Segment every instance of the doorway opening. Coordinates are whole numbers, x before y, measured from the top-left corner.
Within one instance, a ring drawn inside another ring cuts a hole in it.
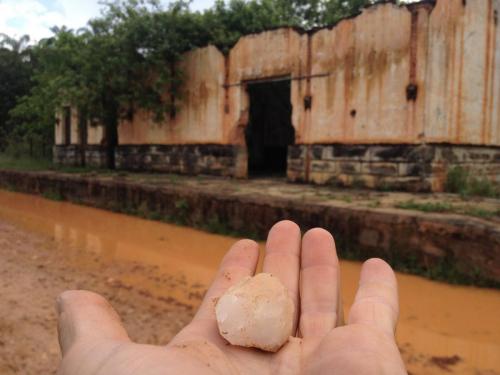
[[[295,131],[292,124],[291,85],[290,79],[268,81],[246,84],[250,102],[249,123],[245,130],[245,135],[248,154],[248,177],[263,176],[285,176],[287,169],[287,160],[288,146],[294,144],[295,138]]]

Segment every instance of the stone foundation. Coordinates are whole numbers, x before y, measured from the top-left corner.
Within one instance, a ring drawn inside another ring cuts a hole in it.
[[[419,192],[436,191],[443,191],[448,171],[455,167],[461,167],[467,170],[476,177],[485,177],[500,184],[500,147],[440,145],[352,145],[330,144],[317,144],[315,145],[301,145],[289,146],[287,179],[296,182],[310,182],[318,184],[332,184],[336,185],[380,189],[403,190]]]
[[[87,166],[101,168],[106,168],[108,163],[107,149],[103,146],[97,145],[88,145],[84,146],[76,145],[55,145],[53,148],[53,163],[57,165],[68,166]],[[82,153],[82,147],[85,148]]]
[[[121,145],[116,148],[115,155],[116,168],[128,170],[151,171],[194,175],[201,174],[205,174],[221,176],[234,176],[236,167],[237,147],[232,145]]]
[[[83,166],[83,154],[80,145],[53,145],[53,163],[57,165],[70,166]]]
[[[104,168],[108,167],[108,156],[106,147],[99,145],[87,145],[85,149],[85,165],[87,166],[100,168]]]

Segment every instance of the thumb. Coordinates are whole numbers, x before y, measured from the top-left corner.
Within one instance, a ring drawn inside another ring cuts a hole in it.
[[[78,342],[94,342],[100,340],[105,340],[130,341],[117,313],[107,301],[105,298],[95,293],[86,291],[65,291],[57,299],[56,306],[59,319],[58,324],[59,342],[63,356],[67,353],[71,346]]]

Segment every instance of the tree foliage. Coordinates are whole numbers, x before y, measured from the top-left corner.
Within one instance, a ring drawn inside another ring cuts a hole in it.
[[[43,40],[29,50],[30,55],[29,64],[24,61],[22,45],[27,39],[13,40],[5,37],[0,47],[0,89],[9,100],[2,104],[0,116],[0,129],[6,128],[6,124],[11,124],[11,131],[20,137],[34,134],[44,137],[51,137],[55,111],[63,105],[71,105],[79,108],[87,119],[104,123],[107,129],[106,136],[109,144],[116,142],[116,127],[120,117],[131,117],[137,109],[145,109],[155,114],[158,120],[165,116],[174,114],[183,74],[177,67],[183,53],[197,47],[213,44],[226,52],[243,35],[281,26],[299,26],[307,29],[333,23],[356,12],[371,0],[216,0],[214,6],[204,12],[193,12],[189,6],[190,1],[179,0],[164,9],[157,0],[125,0],[105,3],[105,9],[101,16],[88,22],[87,27],[75,31],[64,27],[53,27],[53,37]],[[6,120],[6,114],[13,106],[13,102],[18,104],[10,113],[10,119]],[[11,44],[10,50],[5,48],[4,44]],[[5,63],[10,58],[13,63]]]
[[[6,146],[7,136],[12,130],[8,120],[9,118],[9,111],[15,107],[20,98],[29,93],[31,86],[30,80],[32,72],[31,50],[26,46],[30,38],[26,35],[18,39],[12,38],[4,34],[0,34],[0,99],[0,138],[0,151]]]

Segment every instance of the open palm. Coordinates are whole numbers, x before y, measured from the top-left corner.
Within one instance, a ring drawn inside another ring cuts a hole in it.
[[[255,273],[259,255],[257,243],[249,240],[242,240],[233,245],[223,260],[217,275],[193,321],[187,326],[166,346],[139,345],[131,342],[116,313],[102,297],[91,292],[73,291],[63,293],[59,299],[59,335],[63,358],[59,371],[60,375],[89,375],[236,374],[407,374],[394,338],[394,331],[398,314],[397,283],[392,269],[382,260],[372,258],[363,265],[359,288],[346,326],[343,321],[340,293],[340,270],[333,239],[329,233],[321,229],[309,230],[302,239],[298,226],[291,221],[281,221],[272,228],[267,239],[263,270],[277,276],[287,288],[295,304],[295,324],[297,335],[276,353],[268,353],[258,350],[231,346],[219,335],[214,313],[214,302],[224,291],[244,277]]]

